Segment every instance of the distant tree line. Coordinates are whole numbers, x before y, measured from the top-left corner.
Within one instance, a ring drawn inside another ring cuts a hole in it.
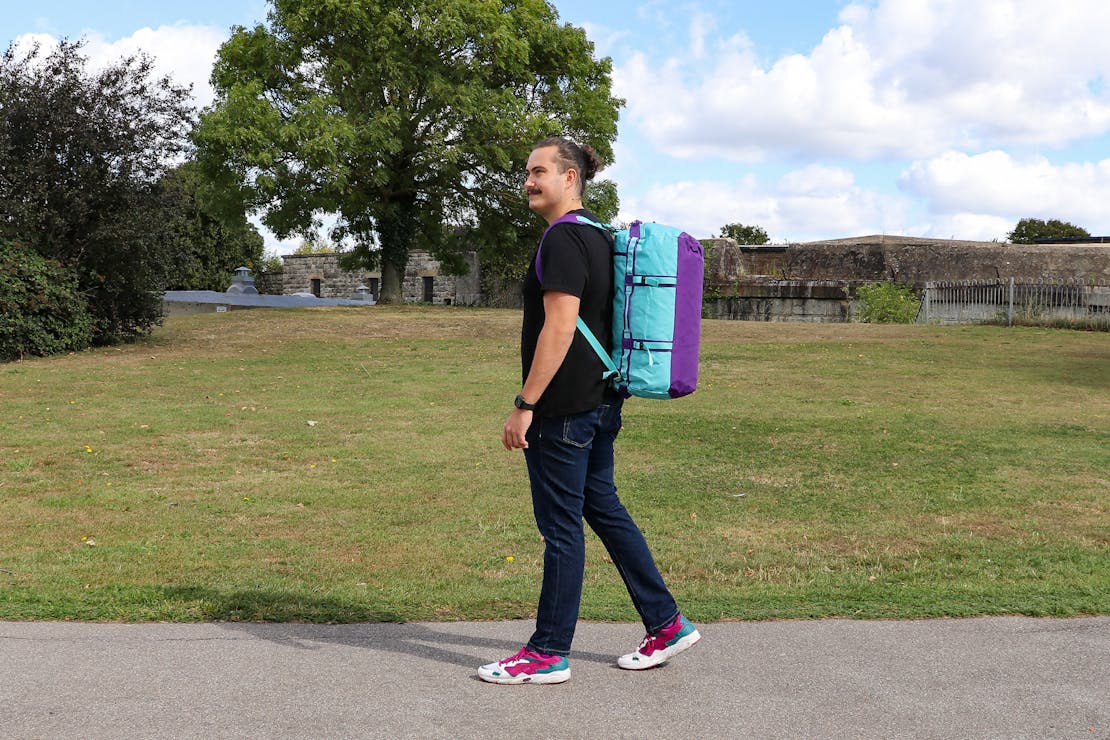
[[[1058,239],[1070,239],[1090,237],[1090,233],[1085,229],[1076,225],[1056,219],[1045,220],[1033,218],[1024,218],[1019,221],[1011,232],[1007,233],[1007,240],[1012,243],[1019,244],[1030,244]]]
[[[763,227],[755,225],[746,225],[739,223],[731,223],[721,227],[720,237],[726,238],[730,238],[738,244],[755,245],[766,244],[770,240],[767,232]]]

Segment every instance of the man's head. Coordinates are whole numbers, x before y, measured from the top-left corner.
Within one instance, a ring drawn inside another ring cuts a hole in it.
[[[538,142],[528,160],[525,187],[531,209],[550,221],[573,209],[580,208],[582,197],[587,182],[592,179],[601,165],[601,160],[588,145],[581,146],[570,140],[560,137],[554,137]]]

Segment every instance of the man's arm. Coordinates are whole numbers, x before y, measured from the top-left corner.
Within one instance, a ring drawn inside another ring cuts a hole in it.
[[[539,400],[564,360],[573,340],[580,304],[580,298],[572,294],[555,291],[545,291],[543,297],[545,316],[544,324],[538,337],[535,354],[521,393],[526,402],[534,404]],[[506,449],[526,448],[525,435],[532,422],[533,412],[514,408],[503,428],[502,441]]]

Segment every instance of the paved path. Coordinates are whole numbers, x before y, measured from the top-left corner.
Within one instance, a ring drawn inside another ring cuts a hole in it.
[[[531,632],[530,622],[371,624],[324,626],[288,624],[154,624],[0,623],[0,738],[443,738],[464,737],[639,738],[1110,738],[1110,616],[1067,620],[1007,618],[894,622],[841,620],[710,624],[701,626],[703,642],[669,664],[638,674],[617,669],[614,656],[633,647],[641,636],[638,625],[582,623],[576,639],[571,682],[555,686],[494,686],[476,680],[476,665],[513,653]]]

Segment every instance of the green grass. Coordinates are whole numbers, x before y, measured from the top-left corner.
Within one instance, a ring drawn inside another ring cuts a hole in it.
[[[334,621],[523,618],[532,616],[541,573],[542,545],[533,523],[522,456],[500,448],[499,432],[519,383],[519,314],[511,311],[379,307],[372,309],[257,310],[176,318],[143,343],[0,366],[0,619]],[[700,391],[675,402],[630,400],[618,446],[617,483],[684,611],[697,620],[821,617],[905,618],[991,614],[1065,615],[1110,613],[1110,345],[1105,334],[1028,328],[773,324],[705,321]],[[631,621],[637,618],[602,547],[590,534],[582,618]]]

